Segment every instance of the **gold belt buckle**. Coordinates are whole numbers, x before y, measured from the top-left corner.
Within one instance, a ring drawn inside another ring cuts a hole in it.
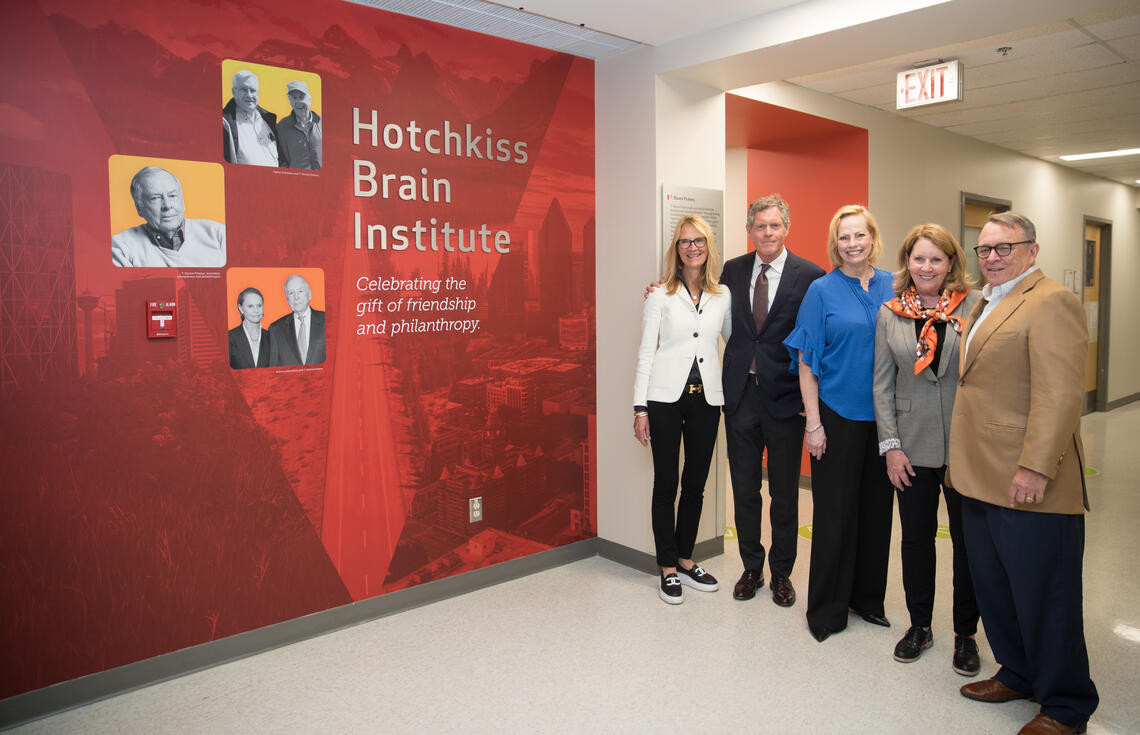
[[[690,395],[694,393],[703,394],[703,384],[699,383],[697,384],[689,384],[688,387],[689,388],[688,392]]]

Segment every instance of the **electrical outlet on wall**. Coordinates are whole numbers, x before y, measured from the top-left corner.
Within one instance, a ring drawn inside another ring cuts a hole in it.
[[[483,506],[481,497],[469,498],[469,522],[473,523],[478,522],[483,520]]]

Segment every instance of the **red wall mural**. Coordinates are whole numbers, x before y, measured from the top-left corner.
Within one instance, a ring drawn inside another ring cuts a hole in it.
[[[275,0],[159,6],[123,1],[40,0],[6,8],[0,55],[8,70],[0,96],[0,197],[5,235],[0,243],[0,452],[5,470],[0,538],[2,697],[595,536],[593,62],[335,0]],[[147,301],[176,302],[176,338],[147,339]],[[243,70],[257,78],[259,107],[243,115]],[[470,499],[481,498],[482,520],[469,521]]]

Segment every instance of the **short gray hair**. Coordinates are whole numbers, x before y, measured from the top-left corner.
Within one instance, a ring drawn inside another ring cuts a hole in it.
[[[130,190],[131,196],[136,205],[139,205],[142,188],[142,180],[150,176],[162,173],[170,175],[181,186],[181,182],[170,172],[160,167],[154,166],[146,166],[138,171],[132,178],[130,185]]]
[[[764,210],[770,208],[776,208],[779,212],[785,228],[790,227],[790,209],[788,205],[777,192],[760,198],[750,204],[747,216],[746,228],[750,230],[753,225],[755,215]]]
[[[247,79],[252,78],[259,83],[256,75],[252,72],[248,70],[240,70],[233,75],[232,80],[232,87],[235,88]]]
[[[1004,212],[996,212],[990,215],[987,219],[987,223],[992,223],[1009,228],[1018,228],[1023,234],[1023,238],[1036,243],[1036,229],[1034,223],[1024,215],[1010,211]]]

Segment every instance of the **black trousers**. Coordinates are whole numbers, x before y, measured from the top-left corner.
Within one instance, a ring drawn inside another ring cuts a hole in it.
[[[945,494],[953,554],[953,610],[954,632],[958,635],[972,636],[976,633],[979,614],[962,533],[962,499],[958,492],[945,484],[945,467],[933,468],[916,466],[910,487],[897,491],[902,535],[901,554],[904,592],[912,626],[927,627],[931,625],[935,595],[937,514],[940,494]]]
[[[745,570],[763,572],[766,552],[761,539],[764,500],[762,492],[763,458],[766,448],[770,499],[771,547],[768,561],[772,575],[790,576],[796,559],[798,542],[798,506],[799,480],[805,423],[804,417],[797,414],[787,418],[777,418],[768,412],[762,399],[761,388],[750,379],[737,409],[725,418],[729,467],[733,488],[734,509],[741,559]]]
[[[688,393],[687,387],[681,398],[673,403],[649,401],[647,405],[654,470],[654,478],[651,505],[651,516],[658,566],[676,568],[679,558],[691,558],[695,544],[703,502],[703,492],[714,450],[720,415],[720,406],[709,406],[702,393]],[[679,459],[682,442],[685,454],[684,468],[680,475],[681,495],[674,514],[674,503],[677,496]]]
[[[810,625],[834,632],[846,628],[849,607],[867,614],[883,615],[893,513],[893,490],[886,473],[885,460],[879,454],[875,421],[851,421],[842,417],[820,400],[820,413],[827,441],[823,459],[811,459],[813,498],[812,544],[809,575],[807,619]]]
[[[963,531],[986,635],[996,660],[1001,666],[995,677],[1007,686],[1022,692],[1031,692],[1045,714],[1070,727],[1085,722],[1098,706],[1099,696],[1092,681],[1083,627],[1082,568],[1084,541],[1084,516],[1018,510],[963,498]]]

